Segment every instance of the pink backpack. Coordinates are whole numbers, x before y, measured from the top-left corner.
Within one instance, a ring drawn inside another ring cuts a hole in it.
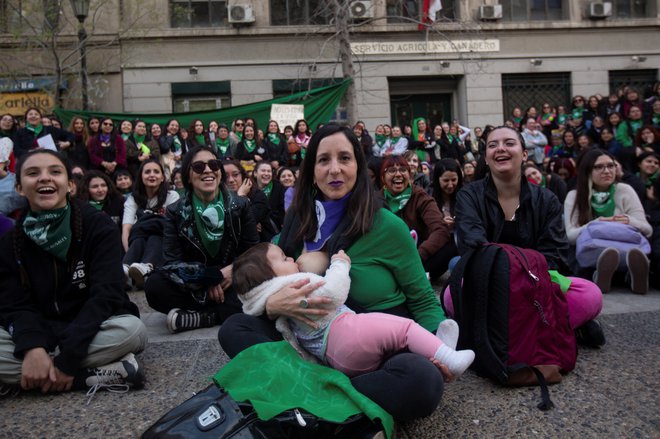
[[[559,383],[563,374],[572,370],[575,366],[577,355],[575,335],[569,324],[567,301],[558,285],[551,282],[545,257],[535,250],[519,248],[511,245],[490,243],[464,254],[451,274],[449,283],[455,318],[461,329],[457,349],[473,349],[477,355],[471,368],[478,374],[490,378],[503,385],[514,386],[541,385],[542,401],[539,405],[540,409],[547,410],[553,407],[546,384]]]

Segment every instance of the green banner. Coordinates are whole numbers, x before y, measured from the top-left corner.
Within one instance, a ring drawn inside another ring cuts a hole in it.
[[[148,124],[157,123],[163,125],[170,119],[175,119],[179,121],[181,127],[187,128],[194,119],[201,119],[207,127],[210,121],[227,124],[230,128],[233,119],[251,117],[255,119],[259,128],[265,129],[270,118],[271,104],[293,104],[304,105],[304,114],[310,128],[314,129],[319,123],[327,123],[335,111],[350,84],[350,78],[338,84],[318,88],[274,99],[224,109],[199,112],[161,114],[119,113],[113,113],[93,111],[70,110],[57,108],[53,111],[62,122],[64,127],[68,127],[71,119],[75,116],[80,116],[87,119],[93,116],[100,117],[109,117],[116,121],[142,119]]]

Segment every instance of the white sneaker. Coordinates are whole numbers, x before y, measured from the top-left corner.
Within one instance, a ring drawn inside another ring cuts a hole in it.
[[[125,264],[123,264],[123,270],[125,278],[125,290],[131,291],[135,289],[135,284],[134,286],[133,281],[129,275],[129,265]]]
[[[88,376],[85,379],[85,385],[89,387],[87,394],[89,403],[98,390],[103,389],[115,393],[122,393],[127,392],[130,388],[138,389],[143,387],[145,380],[144,370],[133,353],[129,353],[117,361],[108,365],[87,369]]]
[[[130,265],[128,272],[128,274],[133,281],[137,289],[143,289],[146,277],[153,271],[151,264],[145,263],[141,263],[137,262]]]

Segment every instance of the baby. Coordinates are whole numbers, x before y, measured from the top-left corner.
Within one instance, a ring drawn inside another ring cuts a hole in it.
[[[251,248],[233,262],[233,285],[247,315],[262,315],[265,309],[267,299],[282,288],[300,279],[308,279],[312,282],[325,281],[310,295],[328,297],[333,301],[325,306],[330,312],[324,316],[308,315],[319,327],[313,327],[301,321],[281,316],[277,319],[276,328],[297,348],[301,347],[321,361],[351,377],[375,370],[390,356],[406,348],[412,352],[444,364],[455,377],[460,376],[473,362],[475,354],[470,350],[455,351],[458,334],[458,328],[455,322],[447,319],[441,323],[437,337],[412,320],[388,314],[375,312],[356,314],[344,304],[350,288],[350,259],[342,250],[332,256],[331,263],[323,278],[312,272],[301,272],[301,268],[322,273],[328,265],[328,256],[321,252],[305,253],[299,259],[300,267],[292,258],[286,257],[281,249],[274,244],[262,243]],[[300,305],[305,308],[308,302],[303,298]],[[440,338],[441,334],[446,340],[445,344]]]

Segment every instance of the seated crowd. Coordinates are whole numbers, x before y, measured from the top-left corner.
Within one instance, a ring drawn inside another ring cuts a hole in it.
[[[643,295],[660,276],[660,101],[656,85],[655,94],[644,100],[634,88],[608,96],[573,97],[570,106],[543,104],[541,110],[516,108],[503,125],[468,128],[456,122],[433,125],[422,117],[402,126],[377,125],[371,133],[362,121],[348,128],[333,124],[311,128],[304,119],[283,129],[272,119],[263,131],[251,117],[233,120],[232,125],[195,119],[186,130],[175,120],[149,126],[144,121],[73,117],[68,128],[31,107],[20,124],[9,114],[0,120],[0,240],[0,394],[37,388],[43,392],[102,388],[116,384],[138,389],[144,382],[144,372],[135,355],[147,345],[146,329],[126,290],[144,289],[148,305],[165,316],[171,333],[219,325],[219,343],[231,358],[254,344],[283,339],[273,319],[290,318],[303,346],[318,359],[348,374],[355,388],[392,414],[396,421],[426,416],[438,407],[444,380],[460,375],[473,359],[467,351],[454,351],[458,329],[439,304],[433,288],[461,254],[485,242],[502,242],[540,251],[551,269],[570,277],[567,295],[571,325],[583,345],[602,346],[606,340],[596,319],[612,283],[628,283],[632,291]],[[396,343],[377,348],[386,353],[352,365],[341,357],[343,344],[360,330],[376,345],[378,332],[396,327]],[[298,276],[299,271],[313,271],[344,289],[343,297],[322,294],[322,278]],[[376,311],[368,321],[346,317]]]

